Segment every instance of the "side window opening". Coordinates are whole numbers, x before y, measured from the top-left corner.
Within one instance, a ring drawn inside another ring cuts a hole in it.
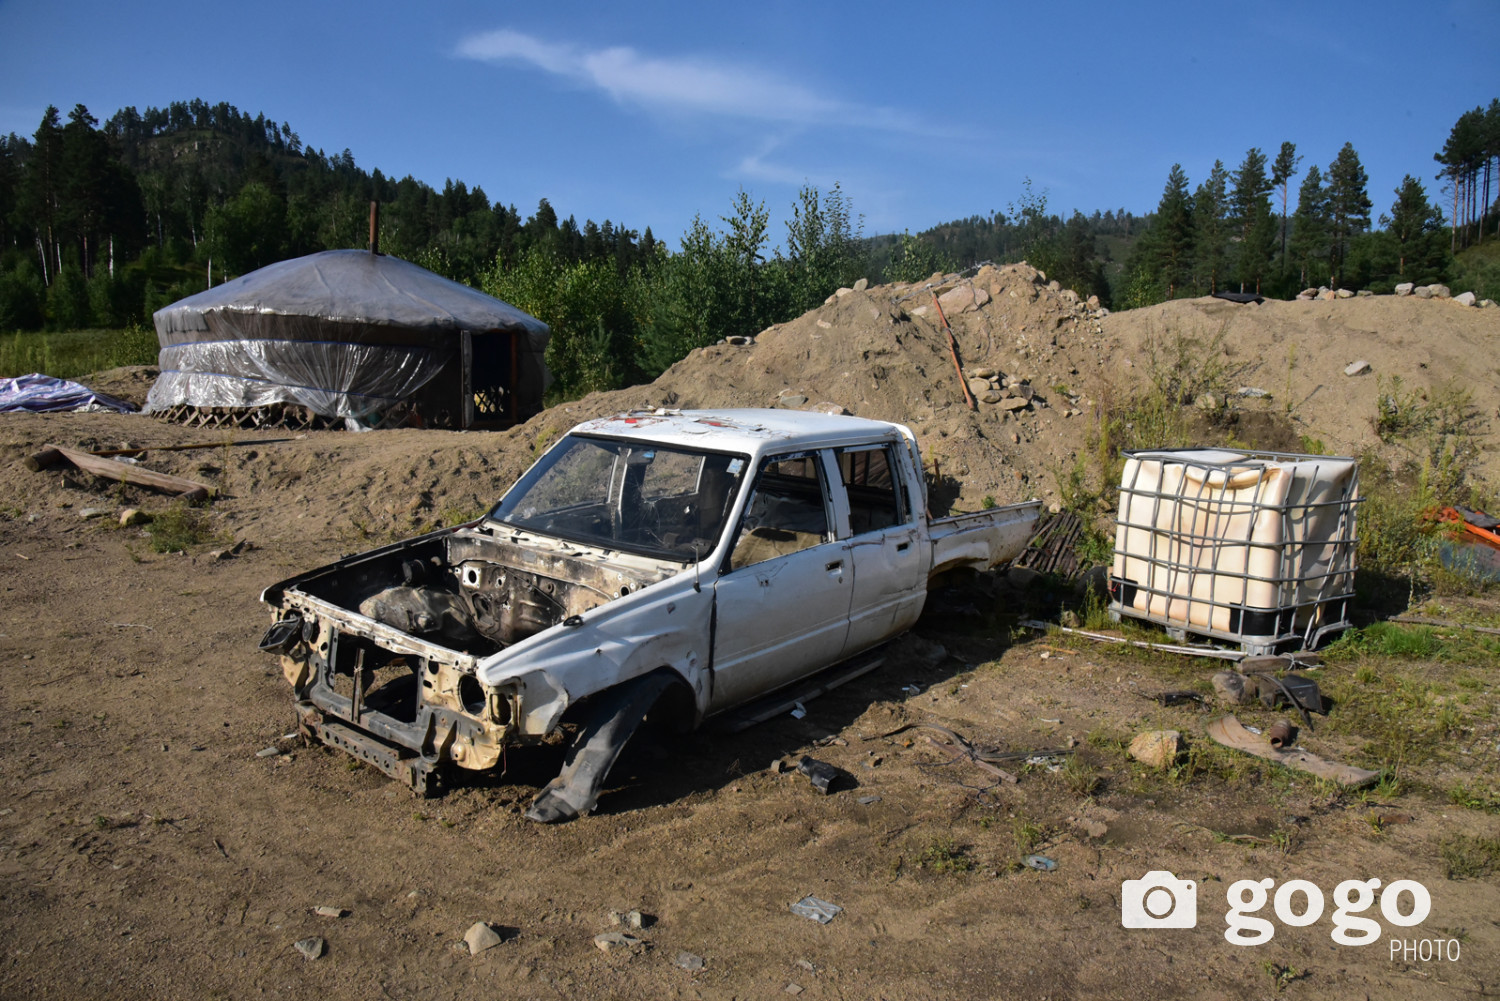
[[[880,530],[904,523],[906,519],[905,505],[897,484],[890,446],[878,446],[871,448],[851,449],[838,452],[838,464],[850,507],[850,528],[852,536]]]
[[[737,569],[817,546],[832,539],[827,512],[821,464],[816,454],[775,457],[764,462],[756,479],[730,560],[730,570]]]

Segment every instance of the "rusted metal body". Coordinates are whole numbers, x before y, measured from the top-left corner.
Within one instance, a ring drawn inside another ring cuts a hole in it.
[[[911,627],[924,607],[929,576],[955,567],[993,567],[1018,555],[1032,533],[1038,502],[931,521],[914,437],[902,425],[825,415],[776,411],[658,412],[623,415],[580,425],[550,450],[482,520],[348,558],[275,585],[262,595],[277,617],[261,646],[280,655],[307,734],[356,755],[421,792],[430,792],[443,764],[481,771],[498,766],[507,747],[557,739],[564,715],[586,721],[564,774],[539,797],[534,819],[560,819],[586,812],[614,756],[652,705],[688,728],[864,653]]]

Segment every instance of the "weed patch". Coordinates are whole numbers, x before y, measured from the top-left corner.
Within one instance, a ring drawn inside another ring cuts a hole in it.
[[[220,541],[224,538],[213,528],[207,510],[179,502],[156,516],[147,527],[151,540],[150,547],[156,553],[184,552],[193,547]]]
[[[1446,874],[1449,879],[1479,878],[1487,875],[1500,866],[1500,840],[1466,835],[1459,835],[1444,841],[1440,847],[1440,853],[1446,867]]]

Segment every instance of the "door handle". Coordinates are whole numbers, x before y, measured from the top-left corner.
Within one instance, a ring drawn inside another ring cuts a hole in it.
[[[908,542],[901,542],[896,547],[897,552],[904,552],[909,549],[910,543]]]
[[[841,570],[844,562],[841,560],[831,562],[826,565],[826,570],[830,572]]]

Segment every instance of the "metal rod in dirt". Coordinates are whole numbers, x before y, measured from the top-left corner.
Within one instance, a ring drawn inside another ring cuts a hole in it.
[[[963,391],[967,405],[970,410],[977,410],[977,402],[968,387],[967,382],[963,374],[957,352],[956,341],[940,304],[937,294],[933,292],[932,297],[945,333],[953,362],[960,386]]]
[[[1076,635],[1101,642],[1129,645],[1137,647],[1193,656],[1239,661],[1246,656],[1243,651],[1146,642],[1121,638],[1036,620],[1022,620],[1019,625],[1039,631],[1048,631],[1054,629],[1067,634]]]

